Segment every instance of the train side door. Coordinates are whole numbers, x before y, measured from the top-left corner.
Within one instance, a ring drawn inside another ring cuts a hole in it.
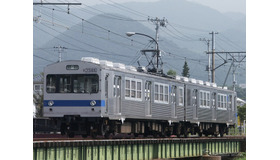
[[[177,87],[174,85],[172,85],[171,88],[171,105],[172,109],[171,107],[172,112],[170,113],[172,113],[172,117],[175,118],[177,115],[177,109],[176,98],[176,94],[177,96],[176,91]]]
[[[117,114],[121,114],[121,77],[119,76],[115,76],[114,78],[114,82],[113,89],[114,87],[113,95],[115,99],[115,106],[116,112]]]
[[[146,116],[150,116],[152,115],[151,96],[151,83],[152,85],[151,81],[146,81],[145,84],[145,102],[146,110],[145,108],[146,112]]]
[[[194,89],[193,92],[192,96],[193,95],[192,97],[193,99],[192,103],[193,101],[193,110],[194,108],[193,113],[194,119],[198,119],[198,90],[196,89]]]
[[[216,121],[217,117],[216,111],[217,105],[217,101],[216,103],[217,97],[217,95],[214,91],[212,94],[212,120]]]

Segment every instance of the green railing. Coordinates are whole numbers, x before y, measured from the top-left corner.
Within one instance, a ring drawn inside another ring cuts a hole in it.
[[[144,140],[99,140],[80,141],[42,142],[34,142],[33,153],[33,160],[141,160],[170,158],[198,157],[205,154],[214,155],[236,154],[240,152],[240,147],[241,143],[245,141],[245,137],[237,139],[214,138],[194,139],[179,139],[158,140],[154,139]]]

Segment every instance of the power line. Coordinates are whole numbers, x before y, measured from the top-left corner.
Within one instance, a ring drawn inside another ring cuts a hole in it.
[[[133,9],[128,9],[124,7],[123,6],[119,7],[120,5],[117,6],[116,4],[118,3],[111,4],[102,0],[99,0],[106,4],[119,9],[123,11],[125,11],[138,16],[147,18],[147,16],[146,15],[139,12],[139,13],[132,10]]]
[[[49,60],[44,58],[37,55],[35,55],[33,54],[34,57],[41,59],[46,61],[54,63],[53,62],[55,61],[51,61]]]

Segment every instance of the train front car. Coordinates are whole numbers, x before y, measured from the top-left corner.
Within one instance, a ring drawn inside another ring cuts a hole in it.
[[[100,66],[94,63],[90,63],[85,61],[66,61],[62,62],[56,63],[47,66],[44,71],[44,109],[43,111],[44,117],[48,117],[54,120],[54,121],[60,129],[62,135],[66,134],[70,137],[74,137],[75,134],[83,135],[85,137],[91,134],[97,134],[98,130],[98,124],[102,121],[101,114],[102,107],[105,107],[105,102],[102,98],[101,93],[101,81],[100,83],[101,70]]]

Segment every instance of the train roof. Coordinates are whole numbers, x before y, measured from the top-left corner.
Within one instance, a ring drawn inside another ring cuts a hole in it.
[[[103,69],[107,70],[111,70],[129,73],[138,75],[147,76],[152,76],[156,78],[169,79],[172,81],[184,83],[188,83],[192,85],[198,85],[211,88],[214,88],[218,90],[230,91],[232,90],[227,90],[227,87],[222,88],[215,83],[207,82],[208,81],[199,80],[192,78],[185,77],[177,75],[175,76],[168,76],[168,75],[151,72],[148,72],[144,67],[140,67],[136,68],[136,67],[130,65],[126,65],[121,63],[115,63],[111,61],[104,60],[100,60],[96,58],[90,57],[82,57],[81,60],[73,60],[65,61],[48,65],[49,66],[65,62],[69,62],[73,61],[77,62],[85,62],[94,64],[99,66]]]

